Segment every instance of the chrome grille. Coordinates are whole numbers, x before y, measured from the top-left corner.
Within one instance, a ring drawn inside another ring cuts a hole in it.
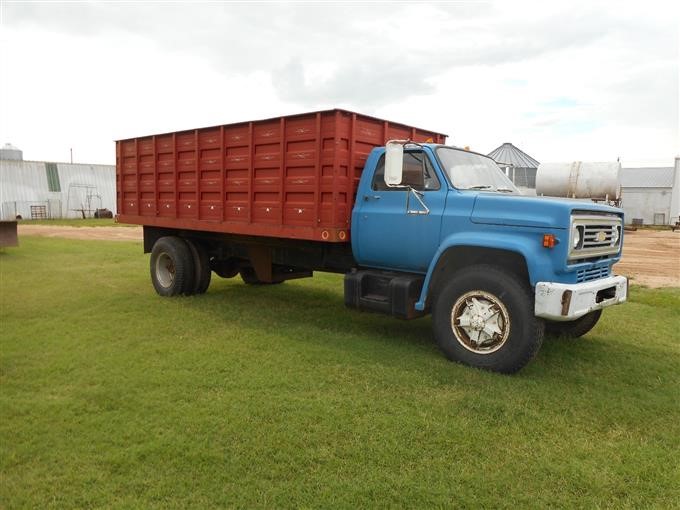
[[[619,216],[609,214],[601,215],[574,215],[571,219],[571,225],[569,259],[579,259],[614,255],[619,253],[622,233],[622,222]]]
[[[612,245],[612,240],[619,237],[618,226],[614,224],[604,224],[592,225],[586,224],[584,227],[582,246],[584,249],[596,247],[596,248],[609,247]]]
[[[588,268],[577,270],[577,283],[600,279],[601,278],[605,278],[610,276],[610,266],[607,264],[604,265],[594,266]]]

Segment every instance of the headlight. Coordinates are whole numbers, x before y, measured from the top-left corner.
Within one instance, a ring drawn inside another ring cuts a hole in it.
[[[616,227],[618,228],[613,229],[612,233],[611,244],[612,246],[616,246],[619,240],[620,234],[620,227]]]
[[[572,248],[576,250],[579,246],[581,241],[581,235],[580,228],[576,227],[574,227],[572,237]]]

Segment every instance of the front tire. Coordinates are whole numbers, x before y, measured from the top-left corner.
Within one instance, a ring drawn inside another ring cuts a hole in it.
[[[475,367],[502,373],[514,373],[521,369],[536,355],[542,343],[544,334],[544,321],[534,316],[533,299],[530,287],[516,276],[494,266],[481,265],[463,269],[453,276],[436,298],[433,309],[433,325],[436,341],[448,359]]]
[[[153,286],[158,294],[166,297],[189,293],[194,288],[194,265],[191,253],[185,241],[178,237],[169,236],[159,238],[155,243],[152,250],[150,260],[150,273]]]
[[[593,329],[598,322],[602,314],[602,310],[595,310],[575,320],[563,322],[549,321],[546,322],[546,331],[549,335],[566,337],[571,338],[577,338],[583,336]]]

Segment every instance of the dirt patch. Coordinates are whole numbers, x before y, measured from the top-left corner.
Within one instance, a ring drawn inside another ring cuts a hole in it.
[[[142,227],[81,227],[61,226],[39,225],[25,225],[19,224],[18,229],[19,237],[26,235],[32,235],[46,237],[58,237],[72,239],[99,240],[116,240],[120,241],[139,240],[143,240],[143,234]]]
[[[629,277],[633,283],[654,287],[680,287],[680,232],[639,230],[625,233],[624,248],[622,261],[615,266],[615,272]],[[59,226],[25,225],[19,224],[19,237],[26,235],[33,235],[49,237],[59,237],[72,239],[109,240],[118,240],[123,241],[143,239],[142,227],[79,227]]]
[[[639,230],[631,232],[625,232],[624,241],[623,257],[620,263],[615,266],[615,272],[629,277],[631,282],[652,287],[680,287],[680,232]]]

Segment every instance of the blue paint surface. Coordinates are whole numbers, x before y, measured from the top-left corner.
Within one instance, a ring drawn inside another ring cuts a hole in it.
[[[567,259],[570,219],[573,211],[597,211],[623,215],[620,209],[593,203],[556,198],[532,197],[474,190],[458,190],[453,187],[435,156],[435,145],[425,145],[423,150],[430,159],[441,185],[440,190],[423,190],[423,200],[431,213],[424,215],[409,215],[406,211],[407,190],[375,191],[372,187],[374,170],[384,152],[384,148],[375,148],[369,156],[359,184],[352,219],[352,247],[355,260],[363,267],[410,272],[427,275],[422,293],[416,309],[424,310],[433,271],[441,255],[451,248],[465,246],[507,250],[521,255],[526,262],[531,286],[540,281],[576,283],[577,271],[594,266],[593,262],[569,264]],[[553,248],[547,249],[542,246],[543,234],[553,234],[559,243]],[[620,253],[598,264],[612,265],[620,259]]]

